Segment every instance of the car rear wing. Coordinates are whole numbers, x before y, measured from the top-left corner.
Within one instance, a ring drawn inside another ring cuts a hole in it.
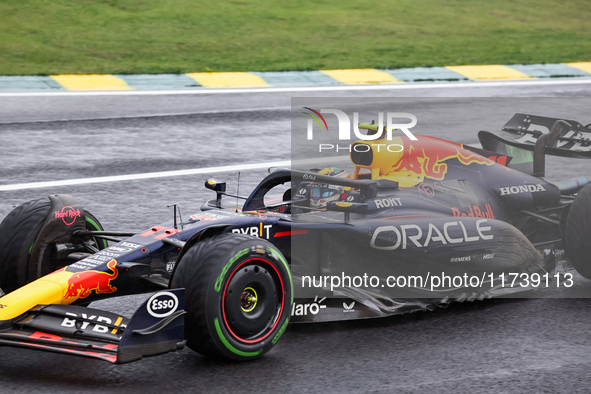
[[[508,166],[539,177],[543,177],[545,173],[545,154],[573,158],[591,158],[591,125],[584,126],[576,121],[523,114],[517,113],[506,123],[501,132],[496,134],[486,131],[480,131],[478,135],[483,149],[512,157]]]
[[[155,293],[138,308],[131,319],[114,313],[75,305],[42,305],[34,307],[26,313],[11,321],[0,322],[0,345],[21,347],[93,358],[113,363],[124,363],[138,360],[144,357],[179,350],[184,347],[184,289],[174,289]]]

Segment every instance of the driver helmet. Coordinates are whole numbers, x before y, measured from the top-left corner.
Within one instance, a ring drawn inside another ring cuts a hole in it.
[[[327,184],[319,182],[315,182],[311,184],[310,191],[310,208],[321,209],[325,209],[331,201],[342,201],[347,197],[351,188],[338,185]],[[339,168],[326,168],[317,172],[322,175],[334,176],[340,178],[347,178],[352,179],[351,175],[346,171]]]

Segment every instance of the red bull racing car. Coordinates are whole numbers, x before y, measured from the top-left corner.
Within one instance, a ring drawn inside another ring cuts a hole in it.
[[[380,139],[354,142],[351,149],[352,175],[341,170],[301,171],[282,169],[271,172],[240,205],[226,197],[226,184],[210,180],[204,186],[216,192],[216,199],[206,202],[198,213],[184,220],[175,206],[173,220],[136,234],[104,230],[98,220],[70,195],[57,195],[25,203],[10,213],[0,224],[0,286],[5,294],[0,299],[0,344],[92,357],[119,364],[183,348],[185,344],[204,355],[237,360],[259,358],[276,344],[289,323],[369,318],[427,309],[456,300],[477,299],[525,290],[524,286],[509,286],[510,279],[572,280],[555,275],[556,252],[564,250],[575,268],[585,277],[590,277],[591,189],[585,176],[554,184],[544,180],[545,154],[577,158],[591,158],[590,128],[577,122],[517,114],[505,126],[501,135],[480,131],[481,149],[426,136],[415,141],[400,136],[389,142],[402,148],[379,152]],[[131,318],[89,307],[90,302],[110,297],[153,292]],[[374,125],[360,125],[371,133],[384,132]],[[269,198],[279,190],[279,201]]]

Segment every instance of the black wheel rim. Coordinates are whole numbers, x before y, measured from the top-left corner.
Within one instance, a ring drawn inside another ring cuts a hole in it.
[[[238,265],[229,277],[224,288],[222,300],[222,313],[225,326],[234,338],[244,343],[254,343],[263,340],[270,335],[277,326],[283,311],[285,293],[283,280],[276,267],[268,261],[262,258],[254,258],[245,261]]]

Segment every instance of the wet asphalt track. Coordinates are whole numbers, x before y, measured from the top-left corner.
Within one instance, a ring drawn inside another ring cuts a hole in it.
[[[178,392],[226,392],[238,390],[266,392],[586,392],[591,378],[591,299],[554,299],[493,300],[452,305],[445,310],[367,321],[291,326],[278,344],[264,359],[248,363],[219,363],[187,350],[117,366],[94,360],[9,348],[0,348],[0,392],[154,392],[168,390]],[[436,135],[468,143],[476,142],[475,130],[462,124],[480,124],[491,131],[509,119],[504,114],[522,106],[554,110],[585,123],[591,123],[588,110],[591,99],[591,84],[569,85],[501,87],[462,89],[356,91],[214,95],[19,97],[0,97],[0,185],[39,181],[78,178],[284,160],[290,157],[290,96],[311,97],[401,97],[425,124],[424,134],[436,127],[444,133]],[[16,204],[52,193],[69,193],[79,198],[107,229],[139,230],[169,219],[173,214],[165,205],[180,202],[185,216],[198,211],[201,203],[213,194],[202,187],[205,176],[179,177],[4,192],[0,192],[0,217],[4,217]],[[558,164],[549,178],[557,179],[579,174],[591,175],[589,163],[577,161]],[[130,314],[145,295],[92,304]],[[265,173],[264,169],[241,173],[241,195],[250,190]],[[442,98],[455,97],[523,97],[519,100],[451,101]],[[230,191],[235,186],[236,173],[215,174],[227,180]],[[559,96],[559,101],[530,101],[526,97]],[[361,99],[368,110],[379,99]],[[586,288],[591,284],[579,277],[577,287]],[[440,97],[441,101],[424,100],[420,97]]]

